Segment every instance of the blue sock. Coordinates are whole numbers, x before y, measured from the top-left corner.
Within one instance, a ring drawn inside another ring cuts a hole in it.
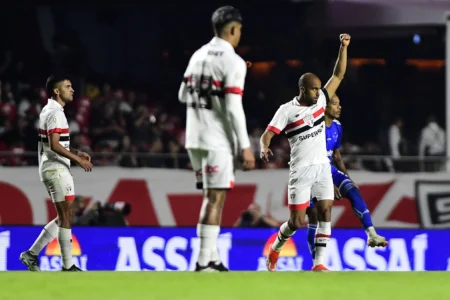
[[[360,193],[358,188],[352,185],[351,187],[347,187],[347,192],[343,196],[350,200],[353,209],[355,213],[360,220],[364,228],[366,229],[373,226],[373,224],[371,218],[370,213],[365,202]]]
[[[312,224],[308,224],[307,233],[307,240],[310,252],[313,260],[315,259],[315,255],[316,251],[315,246],[315,237],[317,226],[317,225]]]

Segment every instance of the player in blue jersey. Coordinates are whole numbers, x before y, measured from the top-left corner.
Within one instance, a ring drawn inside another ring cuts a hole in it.
[[[385,247],[388,243],[385,238],[377,234],[373,225],[369,211],[366,204],[359,191],[359,189],[350,178],[347,171],[341,156],[340,150],[342,133],[342,126],[337,120],[340,116],[341,111],[340,100],[335,94],[327,105],[325,113],[326,135],[326,143],[328,156],[331,164],[332,176],[335,187],[335,200],[339,200],[343,197],[348,198],[356,215],[360,220],[368,236],[368,246],[373,247]],[[314,240],[318,221],[316,208],[314,206],[314,201],[310,201],[310,206],[307,210],[307,214],[309,220],[307,238],[309,247],[314,260],[315,252]]]

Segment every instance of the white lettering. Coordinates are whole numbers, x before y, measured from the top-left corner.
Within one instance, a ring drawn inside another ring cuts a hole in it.
[[[146,264],[155,268],[155,271],[162,271],[166,269],[164,259],[159,255],[153,252],[155,250],[160,250],[161,252],[164,250],[165,240],[160,237],[154,236],[147,239],[144,243],[142,249],[142,253],[143,259]]]
[[[182,255],[177,252],[177,250],[184,250],[184,252],[187,248],[187,243],[188,243],[186,239],[182,237],[172,237],[167,243],[165,249],[165,256],[169,265],[176,267],[176,269],[182,271],[186,271],[188,267],[188,264],[186,260]]]
[[[382,271],[387,271],[387,263],[384,257],[377,253],[379,252],[377,251],[384,252],[388,249],[384,248],[378,248],[366,247],[365,255],[366,259],[368,265],[375,267],[375,270]]]
[[[0,271],[6,271],[7,269],[7,251],[10,246],[10,231],[4,231],[0,233]]]
[[[425,251],[426,251],[428,247],[428,243],[427,234],[422,234],[415,236],[415,237],[412,241],[412,248],[414,252],[414,270],[417,271],[424,271],[425,269]]]
[[[365,241],[359,238],[352,238],[348,240],[344,246],[343,253],[343,259],[347,264],[348,265],[355,270],[365,270],[366,268],[366,264],[364,258],[357,254],[356,251],[363,252],[365,247]]]
[[[141,269],[138,253],[136,247],[135,239],[132,237],[118,237],[119,256],[116,265],[115,270],[120,271],[140,271]]]
[[[407,252],[406,244],[404,239],[394,238],[389,240],[389,247],[391,252],[390,254],[388,268],[389,271],[411,271],[411,267],[409,262],[409,258]]]
[[[326,253],[327,257],[326,262],[326,266],[331,270],[337,271],[341,271],[343,268],[341,259],[338,248],[337,240],[332,238],[333,239],[330,239],[327,245],[327,251]]]

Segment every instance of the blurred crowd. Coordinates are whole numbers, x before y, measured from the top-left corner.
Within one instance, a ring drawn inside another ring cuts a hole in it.
[[[350,62],[344,83],[339,92],[343,109],[342,120],[344,131],[342,153],[348,155],[348,165],[350,169],[390,170],[394,163],[384,160],[366,163],[351,159],[351,154],[391,155],[395,158],[407,155],[424,155],[439,156],[445,153],[445,133],[441,124],[444,102],[444,89],[431,91],[435,105],[423,108],[422,101],[428,97],[427,86],[443,85],[444,69],[420,70],[412,66],[391,66],[373,64],[361,65]],[[152,90],[129,89],[103,82],[86,82],[79,78],[75,83],[75,101],[64,109],[69,121],[72,147],[94,154],[94,166],[116,165],[127,167],[183,168],[191,168],[183,145],[184,139],[185,107],[177,102],[177,91],[184,66],[180,65],[177,70],[168,70],[171,74],[169,89],[172,93],[156,93]],[[38,115],[48,98],[44,87],[46,75],[41,74],[38,81],[29,79],[37,76],[19,59],[12,59],[0,54],[0,106],[0,165],[9,166],[36,165],[37,155],[27,156],[26,152],[37,150]],[[259,138],[279,105],[292,99],[298,92],[296,85],[299,74],[312,69],[324,80],[331,75],[334,59],[320,61],[316,59],[306,63],[294,61],[267,63],[254,63],[249,66],[244,98],[250,136],[255,152],[259,153]],[[286,167],[289,156],[289,145],[286,138],[276,138],[272,148],[275,158],[268,164],[259,163],[259,168],[273,168]],[[396,80],[395,88],[389,83],[395,76]],[[5,150],[15,155],[1,154]],[[404,77],[397,74],[409,74]]]

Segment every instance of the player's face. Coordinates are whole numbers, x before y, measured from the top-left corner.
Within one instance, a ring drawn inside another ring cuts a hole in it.
[[[322,82],[318,79],[316,78],[311,80],[304,88],[303,86],[304,98],[305,100],[312,105],[312,104],[316,104],[320,95],[321,83]]]
[[[73,90],[71,82],[69,80],[65,80],[58,85],[57,91],[56,91],[60,98],[65,102],[69,102],[73,101],[73,98],[74,90]]]
[[[341,113],[342,107],[340,106],[340,102],[339,98],[335,95],[330,100],[330,101],[327,106],[326,111],[327,116],[331,117],[331,118],[335,119],[339,118]]]

